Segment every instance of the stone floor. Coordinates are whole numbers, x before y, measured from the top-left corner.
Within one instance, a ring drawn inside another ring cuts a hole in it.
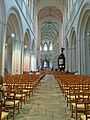
[[[17,115],[16,116],[15,120],[71,120],[70,115],[70,113],[67,109],[65,100],[60,89],[58,84],[53,75],[46,75],[43,79],[42,81],[41,79],[41,87],[40,85],[34,94],[31,98],[26,105],[24,105],[22,110],[19,111],[21,112]]]

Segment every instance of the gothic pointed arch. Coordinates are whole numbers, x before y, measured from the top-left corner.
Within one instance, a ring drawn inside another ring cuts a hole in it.
[[[10,8],[7,18],[7,23],[6,32],[5,47],[5,59],[4,57],[5,61],[5,67],[8,71],[9,72],[13,74],[20,73],[21,73],[21,61],[22,61],[21,57],[22,59],[21,55],[22,41],[22,25],[19,13],[16,8],[12,8],[14,7]]]
[[[80,52],[80,73],[83,74],[90,74],[90,62],[89,64],[90,57],[89,50],[90,46],[89,41],[89,31],[90,21],[89,23],[90,19],[90,7],[89,9],[90,5],[86,3],[83,7],[82,5],[82,10],[81,8],[78,24],[78,34],[79,32],[78,37],[79,41],[80,40],[79,44]]]
[[[24,53],[23,58],[24,62],[23,67],[23,72],[29,72],[30,70],[31,65],[30,64],[30,47],[31,39],[29,29],[26,29],[24,36]]]
[[[76,72],[76,33],[74,28],[72,28],[70,36],[70,42],[71,56],[71,72]]]

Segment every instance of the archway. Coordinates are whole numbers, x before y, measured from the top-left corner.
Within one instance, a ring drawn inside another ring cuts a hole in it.
[[[71,72],[76,72],[76,34],[74,30],[71,36]]]
[[[31,71],[36,71],[36,68],[40,68],[39,67],[37,64],[38,62],[36,58],[35,49],[36,49],[35,46],[35,40],[33,40],[31,53]]]
[[[63,28],[62,30],[63,20],[63,15],[61,11],[61,10],[54,6],[47,6],[42,8],[41,8],[38,14],[38,19],[39,27],[38,25],[39,30],[38,34],[39,33],[38,39],[39,41],[37,47],[38,45],[37,49],[39,49],[41,44],[43,45],[43,50],[37,53],[39,54],[38,61],[39,61],[38,63],[41,67],[41,64],[47,54],[48,58],[48,61],[51,61],[52,58],[52,60],[51,64],[52,63],[54,68],[57,68],[58,63],[57,62],[58,57],[59,53],[59,50],[62,45],[62,32]],[[51,66],[52,68],[52,66],[50,63]]]
[[[86,37],[84,37],[85,51],[85,70],[86,74],[90,74],[90,16],[89,16],[86,23],[85,31],[85,35],[84,36]]]
[[[80,21],[79,24],[79,29],[78,29],[80,44],[79,42],[80,52],[80,73],[83,74],[90,74],[90,61],[89,63],[90,59],[90,29],[89,31],[90,27],[90,12],[89,8],[88,10],[85,8],[89,6],[87,5],[88,6],[84,6],[81,12],[81,13],[79,21]]]
[[[21,59],[21,46],[20,31],[21,33],[20,29],[20,25],[17,16],[13,13],[11,13],[8,18],[7,25],[6,34],[5,49],[5,59],[4,57],[5,65],[4,72],[8,72],[14,74],[18,73],[19,75],[20,71]]]
[[[23,71],[25,72],[29,72],[30,70],[30,36],[28,32],[26,32],[24,38],[24,62]]]

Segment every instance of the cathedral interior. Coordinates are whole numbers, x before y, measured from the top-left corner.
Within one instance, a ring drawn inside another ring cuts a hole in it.
[[[90,18],[90,0],[0,0],[0,120],[62,120],[90,120],[90,79]]]

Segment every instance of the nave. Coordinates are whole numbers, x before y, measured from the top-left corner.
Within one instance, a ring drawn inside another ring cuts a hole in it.
[[[15,75],[17,76],[8,76],[6,80],[3,85],[5,87],[6,85],[6,90],[2,91],[4,96],[2,96],[2,101],[0,101],[0,120],[42,120],[40,119],[49,120],[90,120],[90,76],[84,75],[75,75],[71,73],[61,72],[52,71],[54,72],[46,71],[48,72],[44,71],[40,74],[39,72],[33,73],[31,74],[25,73],[21,76]]]
[[[42,85],[38,86],[37,90],[34,91],[34,95],[32,96],[31,97],[27,104],[23,106],[23,108],[20,112],[16,117],[15,119],[18,120],[71,120],[70,118],[70,114],[67,109],[66,103],[62,93],[59,87],[59,85],[55,79],[53,75],[47,75],[41,80],[41,84]]]
[[[90,61],[90,0],[0,0],[0,120],[38,120],[42,119],[47,120],[90,120]]]

